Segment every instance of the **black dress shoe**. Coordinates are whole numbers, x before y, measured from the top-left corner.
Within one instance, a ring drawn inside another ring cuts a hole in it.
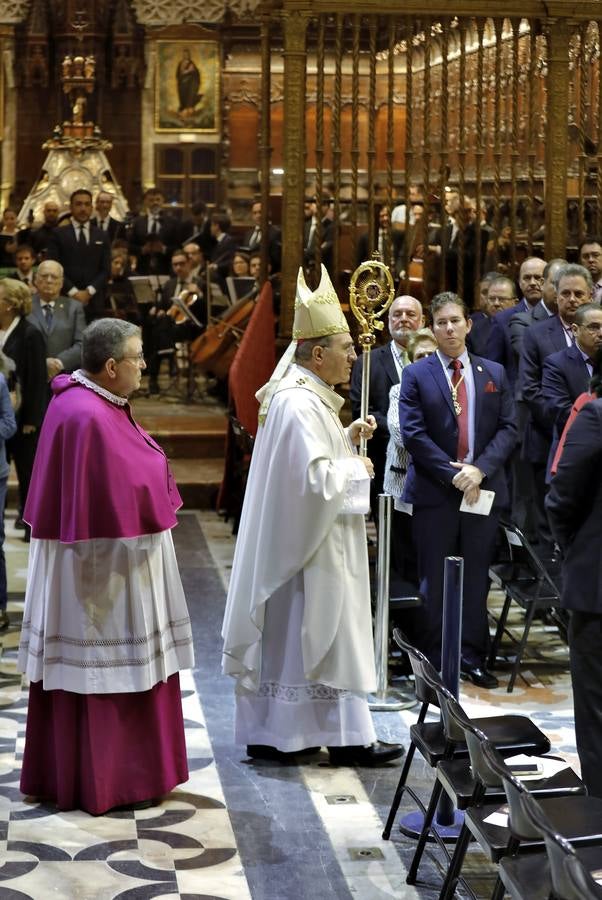
[[[20,517],[19,517],[15,519],[14,525],[15,529],[24,529],[26,528],[26,524],[24,520]]]
[[[247,745],[246,750],[248,756],[253,759],[259,759],[275,761],[290,764],[295,764],[296,757],[316,754],[320,751],[321,747],[315,747],[305,748],[299,751],[289,752],[280,751],[276,748],[268,745]]]
[[[489,689],[493,689],[499,687],[499,682],[497,678],[485,668],[480,666],[471,666],[466,664],[462,664],[461,671],[461,679],[470,681],[477,686]]]
[[[384,743],[379,740],[366,747],[362,746],[329,747],[330,764],[336,766],[379,766],[392,760],[400,758],[405,752],[405,748],[401,745]]]

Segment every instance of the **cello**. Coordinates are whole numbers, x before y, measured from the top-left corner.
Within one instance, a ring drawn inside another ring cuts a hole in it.
[[[190,346],[190,362],[202,370],[212,373],[218,379],[225,379],[247,324],[255,307],[257,294],[243,298],[226,310],[220,318],[211,317],[210,322],[205,332],[195,339]]]

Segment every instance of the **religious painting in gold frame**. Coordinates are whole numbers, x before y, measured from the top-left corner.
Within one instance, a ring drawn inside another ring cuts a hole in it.
[[[155,107],[155,128],[157,132],[190,132],[217,133],[220,128],[220,47],[216,40],[168,40],[156,42]]]

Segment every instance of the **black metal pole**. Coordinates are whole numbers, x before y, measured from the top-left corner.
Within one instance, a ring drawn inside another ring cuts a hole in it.
[[[462,617],[464,560],[460,557],[445,557],[444,569],[443,606],[441,672],[443,682],[457,700],[459,693]],[[454,807],[450,798],[444,790],[437,810],[436,819],[437,824],[447,826],[454,824]]]

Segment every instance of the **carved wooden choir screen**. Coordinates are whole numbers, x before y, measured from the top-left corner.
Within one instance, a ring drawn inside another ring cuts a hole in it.
[[[474,266],[468,271],[471,284],[465,284],[465,232],[461,227],[457,239],[457,288],[472,304],[474,285],[486,267],[503,267],[513,276],[522,258],[531,253],[562,255],[585,234],[602,230],[602,143],[599,139],[602,104],[602,87],[599,76],[600,32],[598,23],[545,22],[532,19],[322,14],[308,19],[291,12],[284,20],[284,234],[283,297],[290,296],[296,268],[302,259],[303,195],[332,196],[334,205],[332,268],[337,286],[345,287],[344,271],[355,267],[359,236],[367,230],[369,251],[376,246],[378,209],[402,201],[409,216],[411,186],[421,191],[425,209],[410,241],[404,239],[398,265],[407,274],[415,247],[427,247],[437,226],[447,222],[443,199],[449,186],[473,202],[476,212],[474,227]],[[449,229],[439,227],[441,253],[424,253],[423,283],[426,299],[446,284],[446,245]],[[282,334],[291,326],[292,306],[284,300]],[[314,264],[320,265],[320,214]],[[387,262],[392,260],[393,242],[386,249]]]

